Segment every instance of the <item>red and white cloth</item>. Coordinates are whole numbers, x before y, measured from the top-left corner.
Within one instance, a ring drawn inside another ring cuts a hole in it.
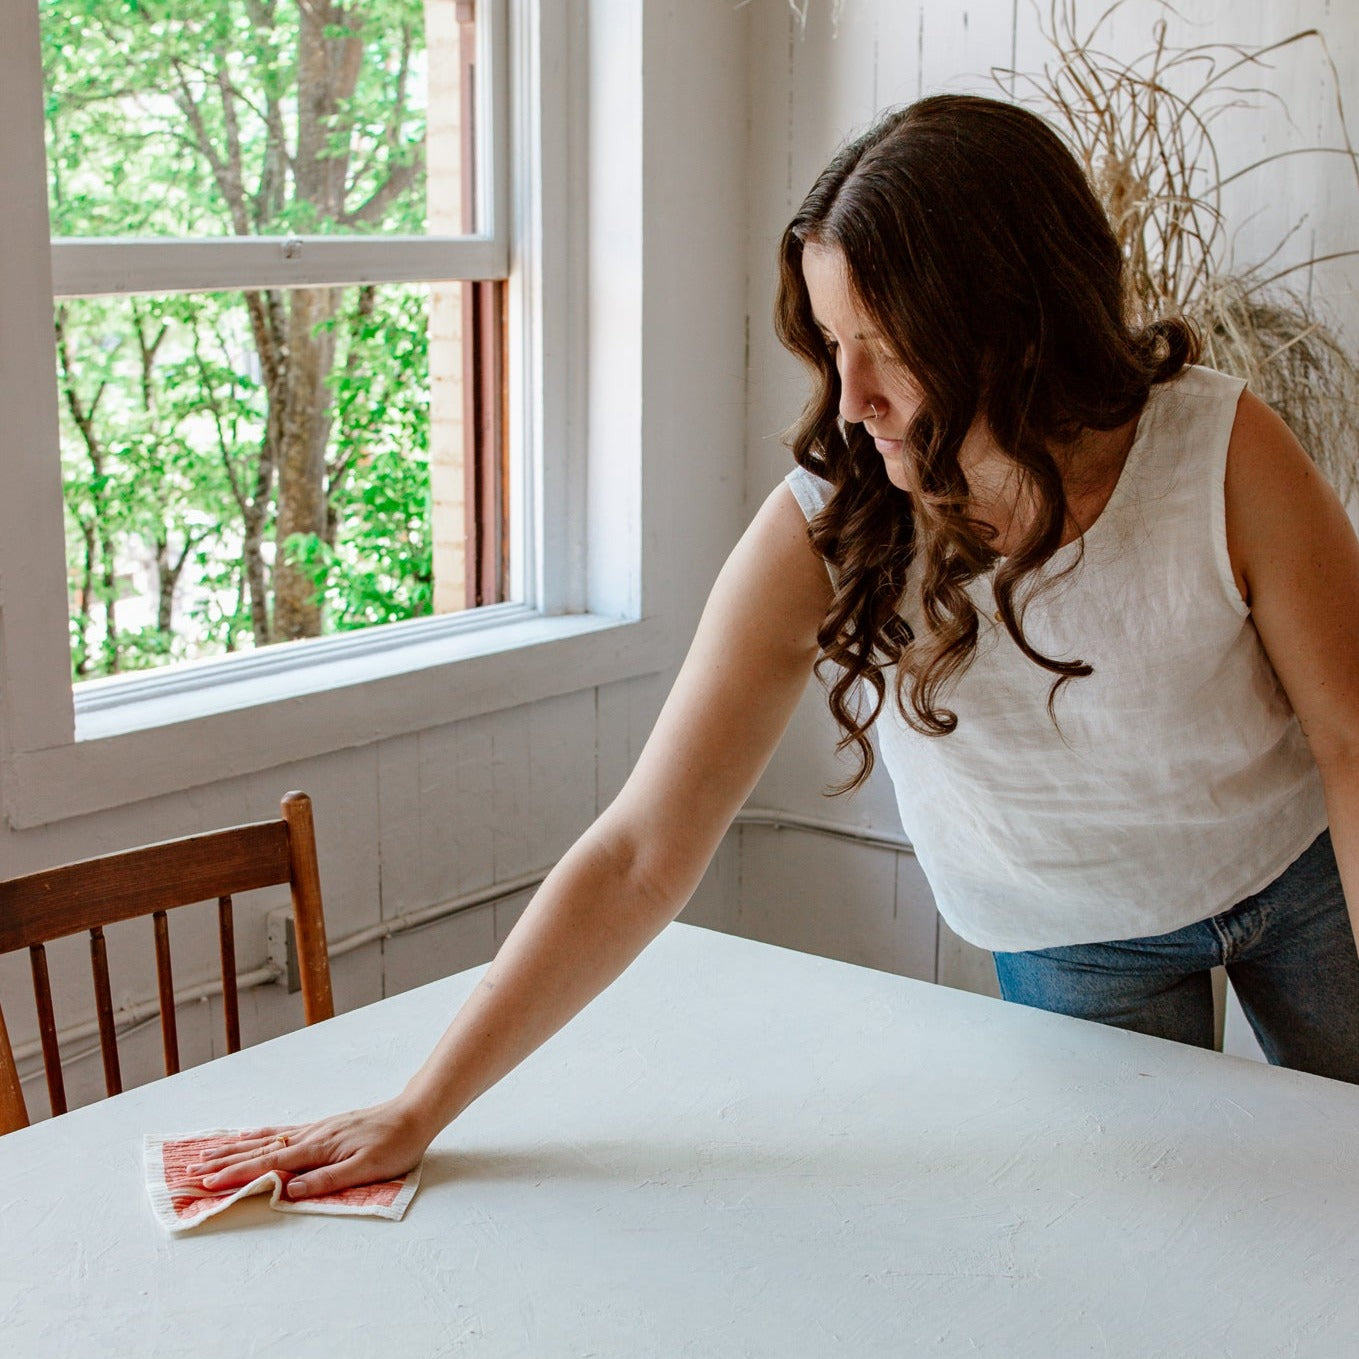
[[[241,1134],[235,1130],[217,1129],[171,1137],[147,1134],[144,1139],[144,1165],[147,1190],[157,1219],[172,1233],[193,1228],[245,1197],[270,1192],[270,1206],[282,1212],[334,1215],[371,1216],[399,1221],[419,1186],[420,1166],[400,1178],[294,1201],[286,1198],[286,1184],[292,1177],[285,1171],[268,1171],[244,1186],[214,1192],[203,1187],[202,1176],[190,1176],[186,1167],[210,1159],[222,1146]]]

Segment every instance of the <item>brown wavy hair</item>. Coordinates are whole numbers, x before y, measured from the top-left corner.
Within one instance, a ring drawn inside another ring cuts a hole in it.
[[[993,585],[1000,619],[1025,657],[1055,676],[1047,707],[1065,682],[1093,672],[1088,663],[1043,656],[1023,634],[1023,612],[1043,582],[1035,574],[1059,547],[1069,516],[1063,476],[1051,449],[1090,431],[1112,431],[1139,415],[1153,384],[1170,379],[1197,356],[1196,333],[1179,317],[1136,329],[1127,319],[1122,256],[1106,217],[1076,160],[1045,121],[1018,106],[974,96],[944,94],[892,111],[838,153],[817,180],[782,237],[775,323],[779,338],[812,372],[812,394],[787,439],[798,464],[832,484],[830,501],[808,526],[812,546],[834,569],[837,589],[818,636],[830,707],[842,731],[838,749],[854,748],[861,766],[836,792],[856,788],[872,770],[873,752],[866,733],[884,706],[887,670],[896,666],[894,698],[908,724],[924,734],[941,737],[955,730],[959,717],[942,702],[946,688],[973,660],[980,628],[966,585],[998,562],[991,529],[973,517],[958,452],[978,417],[1013,465],[1018,491],[1037,507],[1032,525],[995,571]],[[855,298],[919,389],[920,405],[903,438],[913,494],[894,487],[864,426],[840,419],[837,367],[812,312],[801,266],[807,243],[841,250]],[[918,563],[920,610],[915,629],[900,613],[911,564]]]

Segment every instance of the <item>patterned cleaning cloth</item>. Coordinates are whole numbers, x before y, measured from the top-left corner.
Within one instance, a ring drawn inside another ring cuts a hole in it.
[[[144,1139],[144,1164],[146,1185],[155,1216],[169,1231],[178,1232],[195,1227],[245,1197],[270,1191],[272,1207],[282,1212],[335,1215],[372,1216],[399,1221],[419,1186],[420,1167],[399,1178],[296,1201],[285,1197],[285,1186],[291,1177],[286,1171],[268,1171],[249,1183],[231,1190],[209,1191],[185,1167],[208,1159],[225,1143],[241,1134],[232,1130],[216,1129],[172,1137],[147,1134]]]

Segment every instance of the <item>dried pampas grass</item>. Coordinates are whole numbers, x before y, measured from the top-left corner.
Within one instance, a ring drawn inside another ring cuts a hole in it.
[[[1359,162],[1347,130],[1335,67],[1319,30],[1307,29],[1260,49],[1219,42],[1172,48],[1163,18],[1153,25],[1151,47],[1130,61],[1118,59],[1102,48],[1103,29],[1124,0],[1114,0],[1084,33],[1078,28],[1075,0],[1051,0],[1045,31],[1056,57],[1038,73],[995,71],[997,82],[1041,106],[1067,138],[1104,203],[1129,265],[1129,311],[1141,322],[1176,313],[1195,321],[1204,340],[1204,363],[1244,379],[1283,416],[1341,495],[1351,500],[1359,490],[1359,366],[1312,298],[1281,283],[1339,255],[1359,255],[1359,249],[1338,252],[1269,272],[1287,236],[1265,260],[1244,267],[1228,260],[1222,188],[1287,155],[1335,155],[1359,183]],[[1304,147],[1277,153],[1224,175],[1212,129],[1222,116],[1278,97],[1249,83],[1274,53],[1300,45],[1314,46],[1331,80],[1344,145],[1340,147]]]

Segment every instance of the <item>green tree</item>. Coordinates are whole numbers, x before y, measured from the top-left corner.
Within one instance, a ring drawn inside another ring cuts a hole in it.
[[[233,296],[66,302],[57,311],[57,335],[66,435],[77,673],[103,673],[125,667],[125,652],[170,655],[171,599],[185,571],[195,571],[212,602],[198,605],[204,630],[228,650],[241,642],[244,617],[253,646],[426,610],[429,596],[425,320],[417,289],[326,288],[256,290]],[[413,94],[424,41],[421,0],[369,0],[365,5],[296,0],[42,0],[53,228],[55,236],[235,236],[423,230],[424,114]],[[155,644],[120,635],[115,561],[135,544],[154,561],[160,585]],[[94,657],[88,640],[96,612],[104,624],[102,656]]]

